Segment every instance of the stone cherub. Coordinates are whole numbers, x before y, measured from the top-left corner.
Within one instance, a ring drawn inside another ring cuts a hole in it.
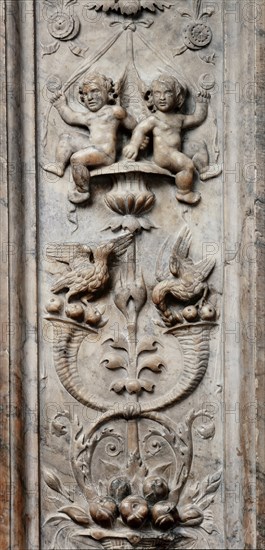
[[[203,91],[199,92],[196,99],[196,107],[193,114],[183,114],[179,112],[184,102],[186,95],[186,90],[174,77],[168,74],[163,74],[152,82],[148,100],[149,106],[153,112],[149,117],[139,123],[134,130],[130,143],[123,150],[125,157],[132,160],[137,158],[141,144],[145,136],[151,133],[153,134],[153,150],[154,160],[157,165],[174,173],[177,190],[176,198],[180,201],[195,205],[200,199],[200,194],[192,191],[195,167],[202,173],[201,180],[208,169],[207,156],[207,150],[203,142],[200,152],[194,155],[193,160],[182,152],[183,131],[198,126],[206,119],[208,111],[209,94]]]
[[[48,171],[62,177],[70,160],[74,182],[76,187],[69,195],[69,200],[77,204],[86,201],[89,197],[90,169],[111,165],[115,162],[116,154],[117,133],[119,126],[123,125],[126,129],[133,130],[137,123],[133,116],[127,113],[125,109],[116,104],[117,94],[112,80],[98,73],[87,73],[79,90],[80,101],[86,107],[87,111],[80,112],[72,110],[68,105],[66,97],[61,91],[54,95],[52,102],[63,120],[69,125],[80,126],[88,129],[90,134],[79,131],[61,134],[56,150],[55,163],[46,163],[43,168]]]

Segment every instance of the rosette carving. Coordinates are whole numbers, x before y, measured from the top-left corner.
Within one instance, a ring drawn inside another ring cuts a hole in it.
[[[205,18],[209,17],[213,14],[215,10],[212,6],[208,6],[204,7],[202,0],[193,0],[193,13],[182,9],[178,9],[178,10],[182,17],[190,18],[191,22],[183,29],[183,40],[184,44],[175,51],[174,56],[179,55],[183,53],[188,49],[196,51],[201,49],[209,45],[212,39],[212,31],[209,25],[205,22]]]
[[[44,0],[51,12],[48,18],[48,30],[51,36],[57,40],[50,45],[42,45],[43,53],[42,55],[49,55],[56,52],[59,49],[61,41],[65,42],[69,41],[69,48],[74,55],[84,57],[84,53],[88,50],[78,45],[70,42],[77,37],[80,31],[80,20],[77,14],[70,10],[71,6],[77,3],[77,0]]]

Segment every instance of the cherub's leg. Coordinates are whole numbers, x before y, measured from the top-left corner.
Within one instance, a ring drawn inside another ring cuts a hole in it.
[[[199,147],[197,151],[192,158],[195,166],[199,173],[201,181],[205,181],[209,179],[213,178],[219,175],[222,171],[221,167],[216,164],[209,166],[209,155],[206,143],[202,142]]]
[[[209,162],[210,161],[209,156],[207,145],[204,141],[184,140],[182,149],[183,153],[193,160],[194,165],[198,172],[200,176],[201,181],[205,181],[212,178],[217,177],[222,171],[222,167],[215,163],[210,165]]]
[[[106,154],[96,149],[96,148],[92,146],[85,149],[81,150],[77,152],[72,155],[70,160],[72,169],[73,178],[75,183],[76,189],[68,195],[70,201],[76,204],[83,202],[89,198],[90,194],[89,184],[90,182],[90,172],[88,168],[110,164],[109,159]]]
[[[71,156],[83,146],[85,147],[87,144],[88,138],[83,136],[76,132],[72,134],[65,133],[60,136],[59,142],[56,149],[55,158],[55,162],[49,163],[44,164],[43,168],[47,171],[55,174],[61,177],[63,176],[66,168],[70,160]]]
[[[177,188],[177,192],[176,196],[177,200],[191,204],[196,204],[200,199],[200,194],[192,191],[192,188],[194,176],[194,164],[192,160],[182,153],[178,152],[172,155],[173,166],[177,172],[175,179],[176,184]]]

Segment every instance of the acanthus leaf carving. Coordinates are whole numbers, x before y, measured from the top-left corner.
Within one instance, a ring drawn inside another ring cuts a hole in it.
[[[44,468],[44,472],[43,470],[44,476],[43,475],[45,483],[49,486],[47,487],[51,488],[54,491],[61,494],[63,496],[67,499],[73,502],[73,499],[70,493],[67,489],[63,484],[58,476],[55,471],[50,468]]]
[[[111,463],[100,457],[100,461],[105,469],[105,481],[101,480],[103,495],[95,492],[93,497],[88,497],[89,504],[87,512],[75,502],[70,506],[62,506],[55,515],[46,520],[55,525],[61,525],[60,532],[67,531],[71,526],[62,519],[65,515],[79,527],[77,531],[73,531],[76,536],[85,535],[80,529],[85,526],[87,540],[108,540],[111,548],[119,540],[132,540],[149,544],[151,549],[156,548],[154,534],[151,525],[161,533],[157,540],[169,550],[172,542],[192,548],[186,540],[200,540],[200,529],[210,534],[215,530],[211,510],[205,512],[213,501],[221,480],[221,471],[209,475],[193,487],[187,482],[192,463],[193,449],[192,427],[198,417],[213,419],[206,411],[191,410],[187,415],[184,422],[176,424],[164,415],[149,413],[142,415],[159,424],[161,428],[153,429],[142,439],[145,446],[151,437],[157,436],[166,441],[175,456],[177,471],[172,474],[171,462],[161,466],[159,475],[159,466],[150,467],[143,458],[141,450],[129,451],[131,442],[128,438],[128,450],[127,465],[122,468],[116,464],[111,468]],[[86,434],[78,423],[74,422],[78,431],[72,440],[70,453],[73,471],[80,488],[88,496],[87,489],[91,484],[91,467],[95,450],[102,438],[114,437],[120,439],[119,435],[110,426],[97,431],[102,421],[98,421]],[[87,471],[87,478],[79,475],[80,456]],[[77,446],[82,430],[82,450]],[[136,422],[128,419],[128,429],[131,422]],[[159,456],[160,449],[158,445],[157,453]],[[109,483],[109,475],[113,477]],[[145,530],[141,531],[144,524]]]
[[[66,506],[59,509],[58,512],[62,513],[66,515],[72,520],[76,523],[80,525],[87,526],[91,525],[92,522],[90,516],[87,514],[80,508],[76,506]]]
[[[109,10],[118,11],[124,15],[135,15],[142,9],[146,9],[153,12],[157,9],[162,11],[166,8],[170,8],[173,4],[167,0],[103,0],[90,0],[86,7],[89,9],[102,10],[107,13]]]

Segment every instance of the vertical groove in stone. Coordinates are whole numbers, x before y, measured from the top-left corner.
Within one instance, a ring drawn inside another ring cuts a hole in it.
[[[1,15],[0,48],[1,52],[0,63],[1,96],[0,101],[0,116],[1,120],[0,151],[1,174],[0,183],[0,250],[1,266],[0,289],[0,327],[1,331],[0,346],[0,377],[1,397],[0,420],[1,431],[0,438],[0,515],[1,522],[0,537],[0,547],[5,550],[10,546],[10,538],[9,489],[10,491],[9,472],[10,465],[9,458],[9,343],[9,329],[8,331],[9,317],[8,296],[9,292],[8,271],[8,224],[7,169],[7,137],[6,114],[6,44],[5,21],[5,7],[3,1],[1,0],[0,5]]]
[[[38,503],[38,382],[37,343],[36,242],[36,187],[35,164],[35,122],[34,45],[34,2],[29,0],[25,2],[7,2],[7,82],[8,130],[9,244],[10,288],[10,471],[11,526],[10,547],[15,548],[36,550],[39,546]]]
[[[265,441],[264,418],[265,374],[265,331],[264,327],[265,311],[265,276],[264,272],[265,258],[265,144],[264,121],[265,86],[265,61],[264,54],[265,12],[264,5],[261,5],[260,16],[256,22],[256,127],[256,156],[257,166],[254,213],[255,217],[255,241],[256,253],[255,324],[255,349],[256,379],[256,395],[255,414],[257,434],[256,449],[256,489],[257,515],[256,519],[257,529],[257,548],[265,548]]]
[[[248,168],[255,160],[254,125],[254,107],[247,97],[248,84],[253,81],[254,27],[246,12],[238,4],[238,8],[233,14],[226,3],[224,9],[224,33],[226,44],[225,50],[224,91],[225,154],[224,159],[224,236],[225,250],[233,259],[224,260],[224,285],[225,293],[223,334],[224,350],[224,427],[225,431],[224,450],[226,468],[223,494],[224,508],[224,518],[227,536],[226,544],[230,548],[248,547],[255,548],[256,541],[255,520],[255,499],[251,501],[250,488],[255,486],[255,460],[252,449],[255,442],[254,425],[247,416],[247,406],[254,392],[253,347],[247,336],[246,329],[252,323],[253,303],[253,289],[252,282],[254,278],[253,266],[246,257],[246,244],[252,241],[253,223],[253,183],[248,176]],[[238,52],[245,49],[245,56],[236,64]]]

